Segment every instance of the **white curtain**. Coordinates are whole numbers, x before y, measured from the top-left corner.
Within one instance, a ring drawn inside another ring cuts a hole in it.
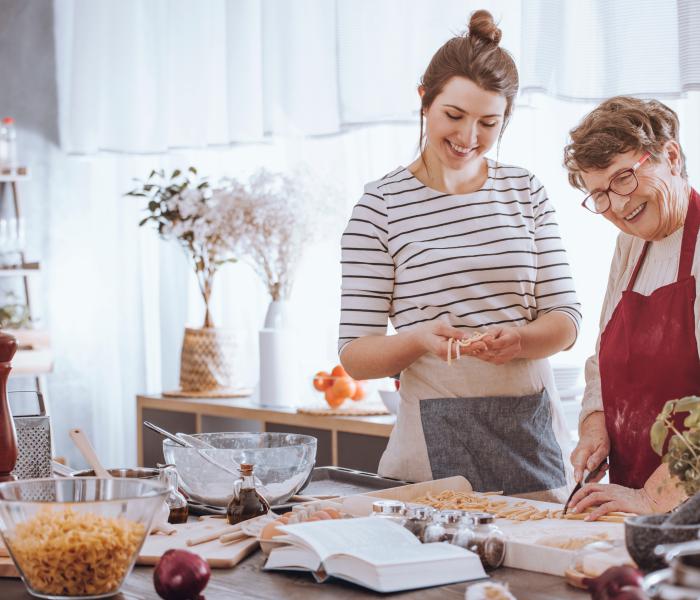
[[[321,183],[334,187],[340,218],[322,240],[305,251],[291,299],[298,342],[298,383],[292,399],[299,405],[319,399],[309,384],[311,373],[334,365],[339,307],[339,235],[364,183],[414,159],[418,138],[416,85],[431,55],[446,39],[465,28],[471,10],[490,8],[503,28],[502,45],[515,55],[525,89],[548,92],[523,94],[497,154],[502,161],[527,167],[544,182],[556,207],[586,317],[579,341],[574,351],[555,357],[555,361],[580,365],[592,349],[616,230],[601,218],[582,211],[580,194],[570,188],[560,161],[568,130],[610,90],[665,96],[680,81],[675,91],[692,89],[693,36],[681,26],[678,40],[665,45],[646,19],[647,40],[614,20],[585,21],[575,40],[621,37],[615,48],[625,56],[594,55],[588,72],[550,23],[573,23],[595,5],[616,13],[597,2],[397,0],[54,0],[61,142],[50,158],[51,183],[46,203],[49,222],[49,323],[58,360],[49,381],[59,453],[79,462],[67,443],[66,429],[76,425],[87,429],[105,463],[119,465],[135,463],[135,394],[177,388],[180,343],[184,325],[200,326],[203,309],[183,251],[137,225],[141,212],[137,200],[123,197],[135,177],[144,177],[152,169],[194,165],[213,180],[226,175],[244,178],[259,166],[288,171],[300,163],[309,166]],[[247,350],[242,358],[243,384],[257,383],[257,336],[268,300],[262,285],[245,263],[224,267],[215,280],[213,313],[216,325],[236,327]],[[700,100],[691,92],[684,99],[668,100],[681,114],[683,142],[692,179],[700,164]],[[676,22],[681,8],[689,14],[692,3],[664,2],[654,26]],[[630,86],[623,64],[646,74],[647,90]],[[641,1],[630,14],[648,15],[647,3]],[[570,96],[592,100],[570,102],[561,99]]]
[[[584,2],[563,2],[556,0],[526,0],[523,4],[522,36],[521,89],[525,92],[544,92],[564,99],[581,100],[599,100],[620,94],[675,98],[686,92],[700,89],[700,41],[697,36],[700,25],[700,4],[695,0],[588,0]]]

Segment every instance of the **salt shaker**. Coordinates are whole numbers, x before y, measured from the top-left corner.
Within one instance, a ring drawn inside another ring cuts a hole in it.
[[[425,528],[432,522],[433,516],[436,512],[434,508],[427,506],[419,506],[417,507],[411,507],[406,510],[406,519],[404,526],[422,542],[424,541]]]
[[[382,518],[394,521],[400,525],[403,525],[405,521],[405,512],[406,508],[404,502],[393,500],[381,500],[373,502],[371,517]]]
[[[474,512],[469,514],[473,523],[471,528],[464,529],[454,536],[452,543],[478,554],[484,568],[493,569],[500,567],[504,561],[506,549],[506,539],[504,534],[494,523],[495,518],[493,514],[482,512]]]
[[[471,517],[460,510],[442,510],[434,517],[433,522],[428,525],[425,529],[424,536],[424,542],[428,543],[445,541],[449,543],[458,532],[463,529],[469,529],[471,525]]]

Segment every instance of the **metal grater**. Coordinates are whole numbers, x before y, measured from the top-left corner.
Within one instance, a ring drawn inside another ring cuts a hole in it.
[[[40,392],[15,391],[8,393],[8,398],[14,417],[18,450],[18,458],[12,474],[18,479],[29,479],[52,477],[51,460],[51,436],[50,419],[46,412],[43,396]]]

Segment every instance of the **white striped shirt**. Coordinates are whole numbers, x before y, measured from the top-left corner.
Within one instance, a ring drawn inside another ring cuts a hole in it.
[[[477,330],[500,324],[515,326],[523,325],[550,311],[560,311],[572,318],[578,332],[581,314],[554,209],[542,184],[524,168],[500,165],[488,159],[488,177],[482,189],[468,194],[446,194],[423,185],[405,167],[400,167],[379,180],[366,185],[364,194],[355,207],[342,239],[342,292],[339,353],[350,340],[369,335],[385,335],[388,318],[397,331],[425,321],[443,319],[455,327]]]

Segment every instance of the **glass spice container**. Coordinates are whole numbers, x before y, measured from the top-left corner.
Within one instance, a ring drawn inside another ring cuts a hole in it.
[[[479,557],[484,567],[488,569],[494,569],[500,567],[504,561],[506,549],[506,539],[504,534],[494,523],[495,518],[493,514],[482,512],[474,512],[470,514],[473,524],[471,528],[461,531],[453,538],[452,543],[476,553]]]
[[[161,470],[159,478],[160,482],[169,487],[169,492],[165,500],[169,510],[168,523],[175,524],[185,523],[188,518],[188,504],[186,499],[178,489],[179,485],[179,478],[175,466],[171,465],[165,465]]]
[[[400,525],[403,525],[405,521],[405,512],[406,508],[403,502],[395,500],[381,500],[373,502],[371,517],[382,518],[394,521]]]
[[[460,510],[442,510],[434,516],[433,521],[425,528],[424,539],[424,543],[441,542],[445,541],[449,543],[457,533],[463,529],[470,529],[472,523],[469,515]]]
[[[269,513],[270,505],[260,493],[255,489],[255,479],[253,475],[254,465],[241,463],[240,468],[241,478],[236,484],[234,488],[234,495],[228,506],[226,515],[228,523],[233,525],[252,518]]]
[[[409,507],[406,511],[406,519],[404,526],[422,542],[424,541],[424,535],[426,527],[431,523],[436,510],[429,506],[419,506],[415,507]]]

